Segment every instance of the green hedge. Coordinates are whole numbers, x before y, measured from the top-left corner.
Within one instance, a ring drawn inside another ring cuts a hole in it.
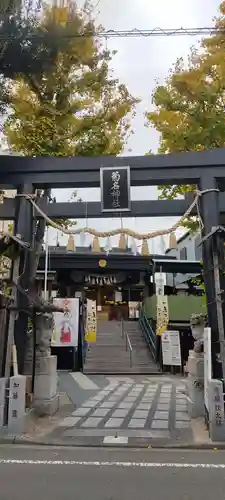
[[[169,312],[169,317],[170,321],[189,321],[192,314],[197,313],[205,312],[204,303],[203,298],[198,296],[174,296],[170,295],[172,296],[168,296]],[[146,298],[144,302],[144,311],[147,317],[156,320],[156,295]]]

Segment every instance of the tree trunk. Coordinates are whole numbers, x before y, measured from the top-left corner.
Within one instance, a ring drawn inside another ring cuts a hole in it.
[[[32,238],[30,242],[33,248],[32,252],[27,253],[23,260],[22,278],[20,283],[22,288],[26,291],[26,295],[19,294],[19,305],[20,309],[19,317],[16,323],[15,334],[17,349],[19,373],[24,373],[25,364],[27,365],[28,357],[30,360],[30,348],[33,341],[33,337],[31,332],[28,333],[28,315],[26,311],[29,304],[29,298],[41,302],[41,297],[37,295],[35,287],[35,281],[44,239],[46,224],[45,219],[34,220],[32,212],[33,225]],[[42,197],[47,200],[50,194],[50,189],[45,189]],[[31,204],[26,200],[21,200],[21,202],[25,202],[27,209],[27,204]]]

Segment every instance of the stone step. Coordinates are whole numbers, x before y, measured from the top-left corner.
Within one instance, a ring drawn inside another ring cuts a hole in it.
[[[152,358],[144,337],[139,327],[139,323],[126,321],[123,325],[123,330],[124,334],[122,337],[122,326],[120,322],[108,321],[98,321],[97,328],[97,342],[89,346],[86,358],[86,362],[84,368],[84,373],[97,373],[112,374],[123,373],[144,374],[158,373],[159,371]],[[130,353],[128,349],[126,352],[126,332],[129,336],[132,347],[132,366],[130,366]]]
[[[93,375],[94,374],[114,375],[121,374],[125,375],[128,374],[133,374],[137,375],[140,374],[153,375],[157,375],[159,372],[155,366],[151,367],[132,367],[134,368],[126,367],[118,367],[110,369],[110,368],[106,366],[104,367],[98,367],[97,369],[93,366],[94,367],[89,367],[85,369],[85,374]]]

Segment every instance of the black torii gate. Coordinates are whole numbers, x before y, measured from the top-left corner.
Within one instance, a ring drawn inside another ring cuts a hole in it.
[[[44,189],[63,188],[100,187],[100,167],[130,166],[130,178],[132,186],[151,186],[155,185],[188,184],[196,185],[202,193],[200,200],[200,207],[201,215],[204,225],[202,233],[204,279],[206,288],[207,304],[209,324],[212,330],[212,345],[213,353],[223,351],[224,339],[225,307],[220,308],[225,288],[225,283],[222,267],[224,258],[221,223],[221,218],[225,212],[225,148],[193,152],[135,157],[131,156],[127,157],[104,156],[100,157],[42,157],[0,156],[0,189],[15,188],[19,194],[27,193],[32,194],[38,188]],[[0,220],[15,220],[15,231],[20,234],[24,241],[32,243],[32,231],[33,207],[24,199],[19,197],[14,200],[6,200],[0,207]],[[145,201],[131,202],[131,211],[126,213],[126,216],[136,217],[147,216],[182,216],[190,204],[189,200],[167,200]],[[51,218],[81,218],[87,216],[87,203],[49,203],[45,200],[41,200],[40,204],[43,211]],[[102,215],[100,203],[88,203],[88,217],[111,216],[111,213]],[[26,284],[27,264],[24,262],[23,279]],[[214,363],[214,376],[216,375]],[[193,209],[192,214],[197,214]],[[22,327],[20,333],[22,339]]]

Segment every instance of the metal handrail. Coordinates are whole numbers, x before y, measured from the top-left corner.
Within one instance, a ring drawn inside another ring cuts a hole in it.
[[[128,333],[126,333],[126,350],[127,352],[129,347],[130,357],[130,367],[132,367],[133,362],[132,357],[132,353],[133,351],[130,339]]]
[[[149,320],[145,315],[143,310],[142,310],[140,315],[139,322],[140,325],[144,334],[148,345],[152,354],[154,360],[156,361],[156,335],[152,328]]]

